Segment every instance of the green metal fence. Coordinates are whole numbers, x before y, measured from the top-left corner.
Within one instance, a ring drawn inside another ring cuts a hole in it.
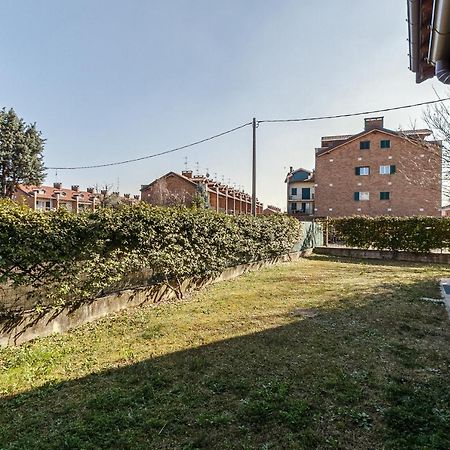
[[[301,224],[302,233],[302,237],[300,241],[294,246],[293,251],[300,251],[315,247],[316,246],[323,246],[324,242],[323,235],[323,225],[321,222],[309,221],[302,221]]]

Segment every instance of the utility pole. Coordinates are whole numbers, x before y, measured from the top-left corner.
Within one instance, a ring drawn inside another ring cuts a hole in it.
[[[256,118],[253,118],[252,124],[253,136],[253,146],[252,169],[252,206],[251,211],[253,216],[256,216],[256,131],[257,125]]]

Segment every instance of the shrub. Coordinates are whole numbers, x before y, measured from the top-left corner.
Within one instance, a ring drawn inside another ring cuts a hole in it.
[[[146,273],[152,282],[164,283],[179,292],[182,279],[189,278],[200,279],[216,275],[227,267],[274,257],[290,251],[301,235],[298,221],[283,215],[263,216],[229,216],[201,209],[151,207],[144,204],[113,209],[107,208],[75,215],[64,210],[46,213],[32,211],[27,207],[18,205],[10,201],[1,201],[0,206],[0,283],[16,286],[27,286],[31,296],[51,303],[64,305],[72,302],[96,297],[110,290],[129,286],[134,274]]]
[[[332,219],[330,223],[339,240],[349,247],[384,249],[395,251],[428,252],[432,249],[446,248],[450,246],[450,219],[446,218],[432,217],[371,217],[357,216],[342,218]]]

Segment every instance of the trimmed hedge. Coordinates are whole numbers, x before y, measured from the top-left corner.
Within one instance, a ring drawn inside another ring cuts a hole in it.
[[[371,248],[382,250],[420,252],[428,252],[433,249],[450,248],[450,218],[430,217],[374,217],[356,216],[344,218],[331,219],[329,223],[337,238],[347,246],[366,249]]]
[[[202,279],[216,275],[228,267],[278,256],[291,250],[300,237],[300,222],[285,215],[261,216],[228,216],[207,210],[179,208],[150,207],[144,204],[113,209],[108,208],[76,215],[63,210],[47,213],[37,212],[9,201],[0,201],[0,281],[3,285],[26,286],[35,303],[66,305],[76,301],[94,298],[112,290],[128,287],[135,274],[142,284],[142,273],[147,274],[147,282],[165,283],[179,294],[182,280],[186,278]]]

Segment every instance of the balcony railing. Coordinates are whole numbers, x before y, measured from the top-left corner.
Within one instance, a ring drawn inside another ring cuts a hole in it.
[[[302,196],[300,195],[289,195],[288,198],[289,201],[299,201],[297,202],[306,201],[313,201],[314,199],[314,195],[309,196],[311,197],[306,198],[302,198]]]

